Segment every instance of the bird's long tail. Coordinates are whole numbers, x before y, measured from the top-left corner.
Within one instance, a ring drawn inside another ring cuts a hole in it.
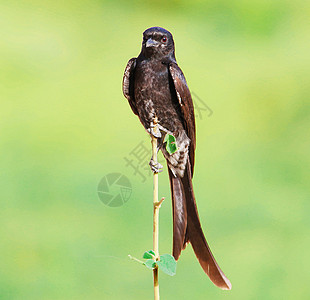
[[[223,289],[231,289],[231,283],[219,267],[211,252],[202,230],[199,218],[192,184],[190,164],[188,161],[184,175],[182,178],[174,176],[168,166],[172,197],[173,217],[173,256],[177,261],[181,252],[186,246],[188,242],[190,242],[202,268],[204,271],[215,285]]]

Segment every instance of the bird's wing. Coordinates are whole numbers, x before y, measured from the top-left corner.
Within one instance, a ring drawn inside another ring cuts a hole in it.
[[[124,72],[123,81],[123,93],[124,95],[127,99],[129,103],[134,114],[138,115],[138,112],[135,104],[134,93],[134,78],[135,74],[136,58],[131,58],[128,62]]]
[[[174,61],[169,64],[169,70],[174,83],[174,85],[177,97],[181,110],[183,118],[183,123],[188,136],[191,140],[190,147],[190,153],[189,153],[191,168],[192,175],[194,170],[195,154],[196,143],[195,124],[195,120],[193,103],[192,99],[186,80],[182,71],[179,67]]]

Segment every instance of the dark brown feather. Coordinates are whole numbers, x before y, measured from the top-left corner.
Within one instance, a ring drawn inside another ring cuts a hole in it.
[[[192,176],[194,171],[195,155],[196,142],[195,125],[195,119],[193,103],[189,89],[186,80],[182,71],[176,63],[170,63],[169,67],[170,73],[172,77],[177,96],[180,106],[183,117],[183,123],[188,136],[191,141],[189,154],[191,165],[191,170]]]
[[[230,290],[232,285],[218,265],[209,247],[201,227],[196,203],[193,188],[191,177],[191,173],[189,164],[188,163],[184,176],[181,180],[182,181],[183,189],[185,193],[187,214],[187,231],[186,233],[188,240],[191,244],[200,264],[204,271],[210,278],[213,283],[220,288]]]
[[[180,256],[181,252],[184,248],[183,244],[184,244],[186,228],[187,228],[187,214],[185,194],[183,188],[182,182],[179,177],[175,177],[172,173],[168,165],[168,168],[170,183],[172,199],[173,223],[173,256],[177,261]]]
[[[122,87],[124,96],[126,97],[129,103],[134,114],[138,115],[138,112],[135,104],[134,89],[134,78],[135,72],[136,58],[131,58],[128,62],[124,72],[123,81]]]
[[[184,176],[181,178],[172,176],[170,169],[169,174],[172,195],[174,224],[173,229],[174,234],[173,245],[173,256],[178,260],[181,250],[185,249],[187,242],[191,243],[196,256],[200,264],[204,271],[215,285],[223,289],[231,289],[231,284],[218,265],[208,245],[201,227],[193,189],[192,180],[195,158],[196,137],[195,136],[195,121],[193,104],[190,92],[185,78],[183,73],[176,63],[172,63],[168,66],[172,77],[183,117],[184,127],[191,141],[190,146],[189,160],[187,164]],[[181,244],[182,237],[183,240]]]

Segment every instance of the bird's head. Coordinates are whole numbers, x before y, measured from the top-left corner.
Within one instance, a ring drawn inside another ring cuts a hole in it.
[[[144,31],[143,35],[142,50],[143,55],[147,58],[160,58],[168,56],[174,57],[174,43],[173,38],[171,33],[165,29],[160,27],[152,27]]]

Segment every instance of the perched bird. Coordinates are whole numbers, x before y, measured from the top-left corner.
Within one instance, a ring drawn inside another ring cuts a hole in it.
[[[123,93],[130,105],[132,110],[139,118],[145,129],[152,135],[153,119],[157,117],[161,134],[158,138],[160,148],[167,161],[172,197],[173,217],[173,255],[176,260],[180,257],[181,251],[185,249],[188,242],[191,244],[200,264],[204,271],[215,285],[223,289],[231,289],[231,284],[216,262],[207,243],[200,224],[193,188],[192,181],[195,159],[195,149],[196,145],[194,109],[191,95],[184,76],[176,61],[175,54],[174,41],[171,33],[160,27],[152,27],[143,32],[142,49],[138,57],[130,59],[125,69],[123,80]],[[168,153],[164,144],[164,132],[174,135],[177,147],[177,151],[171,154]],[[152,163],[152,171],[158,171],[158,166]]]

